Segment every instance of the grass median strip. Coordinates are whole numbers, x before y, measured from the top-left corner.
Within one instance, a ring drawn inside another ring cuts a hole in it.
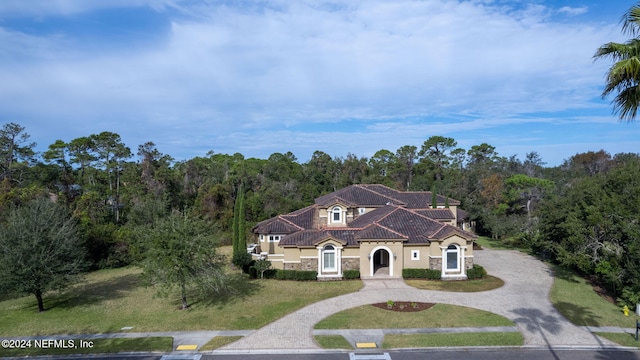
[[[173,337],[146,337],[144,338],[100,338],[88,340],[75,339],[71,340],[45,340],[41,341],[29,340],[22,341],[12,348],[4,347],[0,350],[0,357],[11,357],[34,356],[57,355],[86,354],[129,352],[171,352],[173,349]]]
[[[395,334],[385,335],[382,347],[384,349],[411,348],[436,347],[459,346],[520,346],[524,343],[522,335],[517,332],[496,332],[486,333],[462,333],[430,334]]]

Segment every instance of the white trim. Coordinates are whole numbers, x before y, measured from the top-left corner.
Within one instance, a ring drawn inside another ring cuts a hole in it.
[[[358,256],[342,256],[343,259],[352,258],[356,259],[360,259],[362,257]]]
[[[298,258],[303,259],[318,259],[318,257],[316,256],[301,256]]]
[[[301,263],[301,261],[291,261],[283,260],[283,263]]]
[[[376,251],[380,250],[384,250],[388,252],[389,258],[389,276],[393,278],[394,261],[393,252],[386,246],[376,246],[369,254],[369,258],[370,276],[373,277],[374,275],[374,256]]]
[[[411,250],[411,254],[410,259],[414,261],[419,261],[420,259],[420,250]]]

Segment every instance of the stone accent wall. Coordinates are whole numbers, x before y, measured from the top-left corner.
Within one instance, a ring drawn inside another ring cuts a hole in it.
[[[301,259],[301,263],[299,265],[299,269],[297,270],[310,271],[317,271],[318,269],[318,259],[312,258],[314,259],[308,258],[303,258],[305,259]]]
[[[474,263],[474,258],[465,258],[465,265],[466,269],[471,269],[473,267]]]
[[[359,270],[360,268],[360,259],[354,258],[342,258],[342,270]]]
[[[299,263],[284,263],[283,269],[286,270],[301,270],[301,264]]]
[[[440,258],[430,258],[429,261],[429,265],[431,270],[441,270],[442,268],[442,259]]]

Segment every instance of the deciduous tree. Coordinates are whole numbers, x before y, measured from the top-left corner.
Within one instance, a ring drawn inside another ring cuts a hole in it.
[[[148,247],[146,258],[142,263],[144,274],[151,284],[158,286],[159,294],[168,295],[171,291],[178,289],[180,296],[182,309],[188,308],[187,294],[189,290],[193,289],[205,294],[218,293],[224,290],[226,277],[223,270],[224,261],[216,252],[216,242],[211,228],[203,221],[190,215],[176,212],[165,218],[160,219],[145,231],[144,236]]]
[[[11,212],[0,234],[0,287],[13,291],[33,294],[36,298],[39,312],[44,311],[43,295],[50,290],[60,290],[73,283],[77,276],[85,267],[85,251],[77,231],[75,221],[63,207],[46,198],[39,198]]]

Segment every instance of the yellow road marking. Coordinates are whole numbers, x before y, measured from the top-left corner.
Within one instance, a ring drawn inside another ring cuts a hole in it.
[[[372,343],[356,343],[356,348],[377,348],[377,346],[375,342],[370,342]]]
[[[191,344],[187,344],[189,345],[180,345],[176,347],[176,350],[196,350],[198,346],[197,344],[193,345]]]

